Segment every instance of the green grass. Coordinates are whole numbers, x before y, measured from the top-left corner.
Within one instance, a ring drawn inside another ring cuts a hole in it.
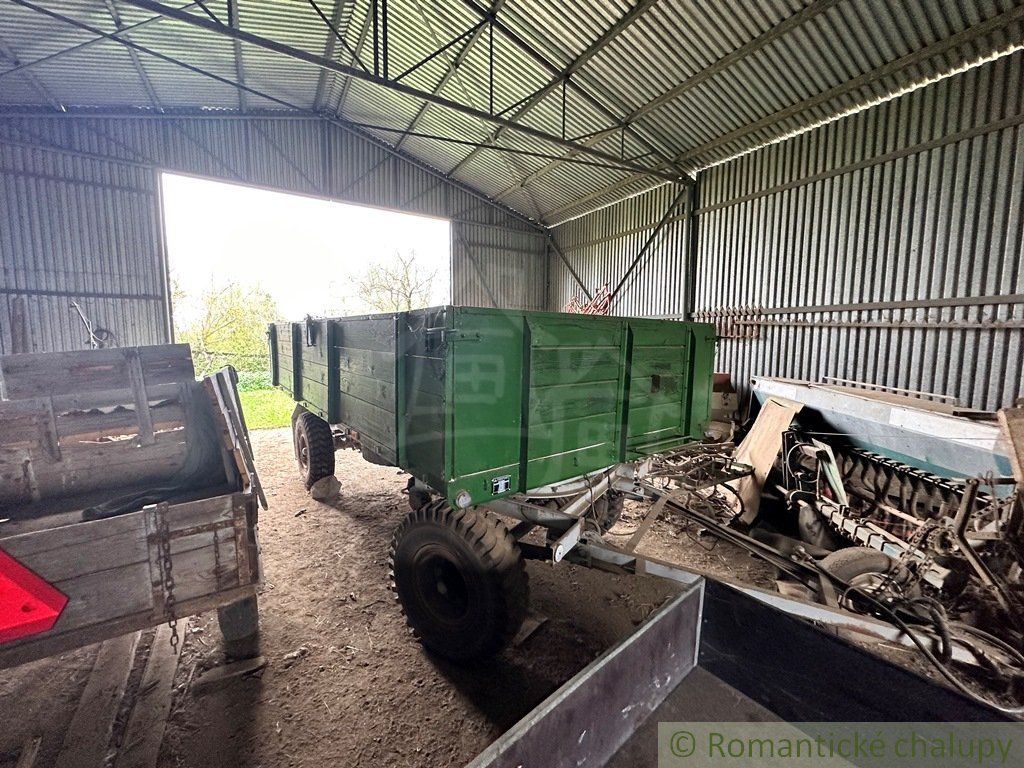
[[[275,428],[289,426],[291,414],[294,408],[294,403],[288,395],[279,389],[264,389],[238,392],[247,426],[250,430]]]

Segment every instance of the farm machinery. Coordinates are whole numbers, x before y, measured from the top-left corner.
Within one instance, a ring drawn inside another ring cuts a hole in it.
[[[1024,667],[1017,647],[974,625],[967,630],[936,619],[937,603],[906,586],[916,603],[892,601],[907,574],[927,580],[928,569],[910,564],[909,546],[892,552],[841,530],[820,531],[825,508],[844,486],[840,468],[821,464],[831,453],[789,430],[772,474],[762,476],[734,444],[704,441],[710,410],[715,335],[712,326],[674,321],[448,306],[414,311],[276,324],[269,327],[273,381],[296,400],[292,432],[299,467],[308,488],[333,475],[335,449],[352,447],[370,462],[399,467],[410,474],[407,489],[410,511],[393,536],[389,561],[391,584],[414,635],[430,650],[449,659],[464,660],[495,653],[517,632],[527,609],[526,559],[576,563],[623,573],[648,573],[691,586],[705,575],[637,554],[636,546],[660,515],[675,516],[720,539],[729,540],[776,567],[779,591],[769,591],[720,578],[735,594],[839,636],[912,647],[937,661],[1006,671]],[[813,526],[792,536],[768,529],[745,515],[741,489],[756,480],[758,493],[780,483],[789,510],[814,504]],[[632,538],[625,546],[610,546],[604,534],[615,524],[629,498],[648,504]],[[974,523],[977,495],[970,491],[946,500]],[[934,557],[928,567],[950,570]],[[875,565],[865,568],[865,550]]]
[[[371,462],[398,466],[410,473],[408,497],[412,510],[394,536],[390,563],[394,588],[412,629],[427,647],[445,656],[462,659],[496,651],[517,629],[527,611],[525,556],[561,560],[588,536],[598,535],[616,521],[625,496],[641,497],[639,485],[656,453],[700,439],[707,419],[714,339],[713,328],[700,324],[449,306],[390,314],[315,320],[270,326],[273,380],[299,402],[294,415],[295,450],[307,487],[334,473],[334,448],[355,447]],[[536,527],[546,529],[545,545],[528,545],[522,538]]]

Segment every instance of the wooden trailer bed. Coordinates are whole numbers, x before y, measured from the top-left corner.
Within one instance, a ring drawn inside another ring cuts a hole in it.
[[[164,346],[0,357],[0,513],[0,567],[0,602],[11,599],[19,578],[35,584],[23,569],[57,590],[59,615],[48,629],[27,633],[26,627],[0,630],[0,669],[200,612],[234,606],[220,615],[230,651],[252,647],[256,629],[255,592],[261,576],[257,535],[259,488],[232,371],[227,368],[197,383],[187,345]],[[29,597],[21,610],[47,612],[47,605]]]

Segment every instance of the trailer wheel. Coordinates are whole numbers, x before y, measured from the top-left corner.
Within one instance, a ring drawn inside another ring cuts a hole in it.
[[[412,634],[429,649],[446,658],[461,661],[488,656],[497,652],[518,629],[526,614],[528,598],[528,580],[519,546],[502,523],[478,509],[454,510],[441,498],[409,513],[394,535],[389,556],[390,581]]]
[[[318,480],[335,474],[335,452],[332,432],[327,422],[312,413],[304,411],[296,415],[293,426],[293,437],[295,453],[299,466],[301,476],[308,491]]]
[[[849,547],[832,552],[817,563],[821,568],[851,586],[857,587],[872,596],[883,583],[889,589],[906,590],[910,594],[917,594],[918,588],[910,583],[910,574],[906,569],[901,567],[896,559],[880,551],[867,547]],[[858,604],[867,602],[852,595],[847,598],[856,611],[867,607]]]

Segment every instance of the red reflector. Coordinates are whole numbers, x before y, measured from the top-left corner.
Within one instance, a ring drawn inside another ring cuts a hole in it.
[[[0,643],[43,632],[52,628],[68,601],[65,595],[2,550],[0,550]]]

